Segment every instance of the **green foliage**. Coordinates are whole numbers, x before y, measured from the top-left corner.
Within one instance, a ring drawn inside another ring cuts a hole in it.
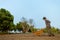
[[[30,29],[31,31],[29,32],[33,32],[32,33],[37,31],[39,29],[32,27]]]
[[[20,31],[22,30],[22,22],[18,22],[20,23],[17,23],[16,28],[17,29]]]
[[[57,28],[52,27],[51,30],[53,33],[59,33],[59,29]]]
[[[7,31],[11,29],[12,28],[14,24],[13,25],[13,20],[14,18],[12,14],[11,16],[11,13],[9,11],[2,8],[0,10],[0,30],[3,31]]]
[[[52,27],[51,29],[52,33],[60,33],[60,30],[58,28]],[[45,34],[47,31],[47,29],[45,27],[44,30]]]

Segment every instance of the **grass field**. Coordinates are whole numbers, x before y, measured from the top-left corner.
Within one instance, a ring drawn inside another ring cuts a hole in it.
[[[46,35],[37,36],[31,33],[27,33],[29,34],[0,34],[0,40],[60,40],[60,34],[56,34],[53,38],[52,36],[50,37]]]

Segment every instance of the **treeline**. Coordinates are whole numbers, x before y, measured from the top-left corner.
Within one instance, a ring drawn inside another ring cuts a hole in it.
[[[21,21],[15,25],[14,22],[14,16],[12,15],[11,14],[8,10],[1,8],[0,11],[0,31],[2,32],[6,32],[14,30],[16,31],[16,30],[24,32],[22,33],[29,32],[33,32],[33,31],[37,29],[35,27],[34,29],[33,19],[26,20],[26,18],[22,17]]]
[[[19,30],[17,31],[22,31],[23,33],[30,32],[34,32],[38,30],[39,29],[35,28],[34,27],[33,19],[26,20],[26,18],[22,17],[21,21],[15,25],[14,22],[14,17],[8,10],[1,8],[0,11],[0,32],[6,32],[14,30],[14,31]],[[59,33],[60,30],[56,28],[52,28],[52,31],[56,33]],[[46,29],[47,28],[44,28],[44,32],[47,32]]]

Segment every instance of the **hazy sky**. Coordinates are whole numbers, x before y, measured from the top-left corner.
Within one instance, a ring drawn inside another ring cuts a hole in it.
[[[4,8],[10,11],[13,16],[14,14],[14,22],[15,24],[19,22],[20,21],[22,17],[24,17],[28,19],[30,19],[30,18],[34,20],[35,26],[35,27],[40,28],[44,28],[45,26],[45,24],[42,18],[45,16],[46,17],[51,21],[51,26],[55,26],[56,28],[60,28],[60,0],[0,0],[0,8]]]

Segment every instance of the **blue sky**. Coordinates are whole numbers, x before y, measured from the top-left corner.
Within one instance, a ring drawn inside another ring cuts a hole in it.
[[[22,17],[24,17],[28,19],[30,19],[30,18],[34,20],[35,27],[38,28],[44,28],[45,26],[45,24],[42,18],[45,16],[46,17],[51,21],[51,26],[53,26],[57,28],[60,28],[60,21],[59,23],[60,19],[59,20],[60,16],[60,0],[0,0],[0,8],[4,8],[10,11],[13,16],[14,14],[14,22],[15,24],[19,22],[20,21]]]

